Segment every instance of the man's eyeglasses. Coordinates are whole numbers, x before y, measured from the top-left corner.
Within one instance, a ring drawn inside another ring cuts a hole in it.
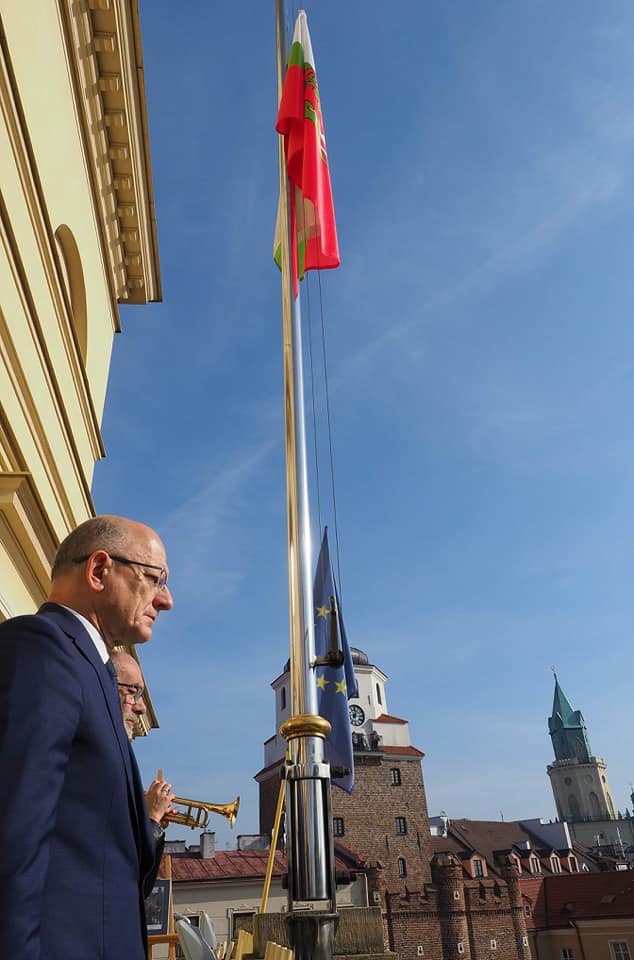
[[[156,589],[157,593],[162,591],[167,585],[168,579],[168,575],[165,569],[161,566],[151,564],[139,561],[135,561],[121,556],[109,554],[110,558],[114,561],[126,565],[139,566],[160,571],[158,575],[151,578]],[[78,558],[73,558],[72,562],[76,564],[83,563],[88,560],[90,555],[86,555]]]
[[[144,687],[138,684],[132,684],[117,682],[117,686],[124,691],[125,698],[131,697],[135,704],[140,702],[144,695]]]

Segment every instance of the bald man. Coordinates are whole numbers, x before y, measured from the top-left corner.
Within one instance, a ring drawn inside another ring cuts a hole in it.
[[[139,772],[122,724],[114,668],[109,656],[116,646],[149,642],[158,614],[173,607],[164,546],[155,531],[143,524],[121,517],[101,516],[82,523],[61,543],[54,562],[49,600],[35,615],[17,617],[0,624],[0,781],[3,799],[0,821],[0,957],[33,960],[146,960],[146,930],[143,906],[143,880],[152,867],[154,851]]]

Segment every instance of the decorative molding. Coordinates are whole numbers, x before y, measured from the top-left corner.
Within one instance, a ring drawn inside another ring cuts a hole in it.
[[[18,472],[24,470],[24,462],[14,433],[6,417],[1,404],[0,405],[0,473],[5,472]]]
[[[51,406],[58,420],[68,451],[68,455],[84,500],[86,517],[95,514],[88,478],[85,473],[59,384],[47,349],[45,340],[34,305],[26,275],[12,231],[7,212],[0,195],[0,242],[4,247],[8,263],[13,273],[16,290],[22,302],[23,311],[29,325],[35,351],[41,365],[44,381],[49,392]],[[47,437],[36,402],[29,386],[29,379],[24,369],[4,316],[0,309],[0,357],[4,360],[16,399],[20,405],[34,443],[37,448],[69,531],[78,522],[70,506],[70,501],[56,463],[61,450],[55,456]]]
[[[102,237],[102,249],[114,295],[119,303],[144,303],[162,299],[150,156],[139,20],[137,0],[58,0],[65,36],[87,165],[94,187],[95,206]]]
[[[5,121],[17,173],[19,177],[34,236],[47,282],[55,316],[76,392],[77,399],[94,461],[106,455],[85,369],[80,353],[80,348],[71,318],[71,309],[53,229],[49,219],[37,168],[0,19],[0,111]],[[52,395],[52,401],[60,416],[66,418],[65,407],[68,400],[63,399],[56,372],[50,357],[45,336],[31,297],[25,268],[15,239],[4,203],[0,207],[0,227],[9,265],[14,276],[17,289],[24,303],[37,353]],[[67,420],[66,424],[87,499],[91,502],[89,483],[83,472]]]
[[[11,556],[15,568],[23,577],[36,606],[45,600],[50,587],[50,572],[57,545],[56,537],[36,491],[31,475],[26,472],[0,473],[0,517],[4,529],[2,539]]]

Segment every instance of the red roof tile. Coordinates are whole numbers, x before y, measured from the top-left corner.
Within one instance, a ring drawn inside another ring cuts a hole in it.
[[[522,892],[531,900],[534,926],[538,928],[569,926],[570,920],[633,916],[634,912],[634,870],[546,876],[540,879],[521,881]]]
[[[386,714],[382,714],[376,717],[374,722],[386,723],[401,724],[406,724],[408,721]]]
[[[204,859],[197,856],[171,854],[172,879],[176,882],[196,882],[225,881],[251,879],[264,879],[269,855],[269,850],[254,850],[250,851],[216,851],[213,857]],[[276,851],[273,868],[273,876],[281,876],[287,872],[287,857],[280,851]],[[345,871],[350,870],[350,864],[336,855],[335,860],[336,870]],[[356,858],[360,864],[362,860],[350,850],[348,854],[350,858]]]
[[[381,746],[379,750],[385,754],[420,757],[424,757],[425,755],[422,751],[412,746]]]

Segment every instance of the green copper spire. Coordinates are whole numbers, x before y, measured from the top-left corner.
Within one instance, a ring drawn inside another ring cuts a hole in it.
[[[559,684],[557,676],[555,673],[555,687],[552,714],[548,721],[549,731],[552,741],[556,760],[575,759],[582,763],[590,762],[592,755],[582,714],[579,710],[574,710],[568,699]]]

